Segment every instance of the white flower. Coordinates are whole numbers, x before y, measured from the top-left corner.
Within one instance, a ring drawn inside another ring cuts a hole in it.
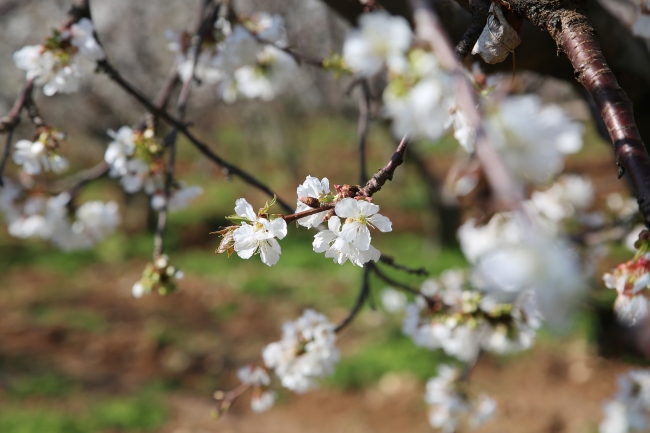
[[[203,193],[203,189],[199,186],[195,186],[185,187],[181,185],[181,187],[172,191],[167,207],[168,211],[172,212],[186,208],[190,202]],[[165,199],[164,192],[160,192],[152,195],[151,204],[152,209],[157,210],[162,209],[165,203]]]
[[[104,157],[105,161],[111,166],[110,175],[113,177],[123,176],[128,172],[127,167],[128,158],[135,153],[135,149],[134,132],[129,126],[121,126],[117,132],[109,129],[107,133],[113,140],[107,147]]]
[[[95,62],[104,59],[105,57],[104,51],[95,38],[94,33],[94,27],[92,21],[87,18],[82,18],[70,27],[70,33],[71,37],[70,42],[79,49],[79,53],[90,60]]]
[[[375,228],[383,232],[388,232],[392,231],[392,223],[388,218],[377,213],[380,209],[379,206],[363,200],[357,200],[350,198],[345,198],[336,204],[335,211],[338,216],[345,219],[340,235],[341,240],[354,244],[355,247],[362,251],[369,250],[371,238],[368,226]]]
[[[531,195],[531,201],[536,211],[540,214],[554,222],[559,222],[568,218],[575,217],[578,211],[585,210],[591,205],[594,195],[593,185],[590,180],[584,177],[576,175],[562,175],[558,179],[547,191],[534,191]]]
[[[121,185],[127,193],[134,193],[140,191],[146,184],[150,183],[150,167],[141,159],[137,158],[134,158],[127,160],[124,172],[120,180]]]
[[[46,171],[52,171],[56,173],[61,173],[67,170],[68,166],[67,160],[53,151],[48,150],[47,146],[41,141],[32,142],[28,140],[20,140],[14,144],[15,149],[12,157],[15,163],[22,166],[26,174],[33,175],[41,174],[41,170]]]
[[[382,304],[385,310],[390,313],[395,313],[401,311],[403,311],[407,303],[407,299],[405,294],[394,289],[390,288],[386,288],[381,292],[380,296]]]
[[[287,53],[271,45],[268,45],[258,54],[257,65],[244,66],[236,70],[234,74],[238,91],[247,98],[261,98],[262,100],[269,101],[273,99],[291,83],[292,77],[297,69],[296,61]]]
[[[366,250],[361,250],[356,247],[353,242],[349,242],[344,240],[340,237],[342,230],[340,219],[334,215],[328,221],[328,230],[324,230],[315,235],[313,243],[313,250],[318,253],[325,252],[325,257],[329,258],[333,258],[336,263],[343,264],[349,259],[354,265],[362,267],[363,265],[371,260],[378,261],[381,254],[375,247],[370,244]]]
[[[270,409],[274,405],[276,397],[275,392],[268,390],[264,390],[258,393],[253,395],[251,401],[251,407],[254,412],[258,413],[263,412]]]
[[[269,376],[265,369],[258,366],[248,365],[238,369],[237,374],[240,381],[244,384],[263,386],[269,386],[271,381]]]
[[[35,84],[39,86],[43,86],[43,93],[47,96],[51,96],[57,93],[71,93],[77,91],[79,87],[79,78],[83,75],[76,56],[71,56],[66,63],[61,57],[56,55],[51,51],[46,49],[41,44],[36,46],[27,46],[15,53],[13,57],[17,67],[26,71],[26,79],[33,79]]]
[[[457,368],[442,364],[438,368],[438,376],[431,379],[427,382],[425,400],[430,407],[429,416],[429,421],[432,427],[437,428],[444,433],[454,433],[463,419],[468,419],[471,426],[475,428],[495,414],[496,406],[495,401],[486,395],[481,395],[476,400],[470,399],[466,393],[459,392],[458,385],[460,374]]]
[[[272,343],[265,347],[262,354],[265,365],[275,371],[283,386],[297,393],[302,393],[317,386],[317,379],[330,375],[334,372],[334,368],[340,357],[339,352],[335,345],[336,339],[333,326],[325,316],[308,308],[295,322],[286,322],[283,326],[283,333],[281,341]]]
[[[446,130],[450,116],[447,99],[447,90],[445,82],[437,77],[433,77],[422,80],[405,93],[392,86],[387,86],[383,94],[384,106],[384,115],[392,119],[391,130],[394,137],[402,137],[407,134],[414,136],[423,137],[434,141],[440,138]]]
[[[580,150],[582,146],[583,125],[568,118],[564,111],[557,105],[542,106],[540,98],[535,95],[510,96],[500,101],[494,112],[489,118],[486,128],[493,143],[498,149],[507,166],[522,180],[529,180],[535,183],[545,182],[562,169],[564,155],[574,153]]]
[[[247,219],[250,224],[242,221],[242,225],[233,232],[233,236],[235,244],[234,247],[239,257],[246,259],[250,258],[253,254],[259,253],[263,263],[272,266],[278,262],[281,252],[280,246],[276,239],[283,239],[287,233],[287,225],[283,218],[277,218],[271,221],[265,218],[257,216],[252,207],[245,199],[241,198],[236,201],[235,211],[239,216]]]
[[[617,291],[617,298],[614,305],[614,309],[619,319],[627,325],[631,325],[648,315],[649,302],[646,296],[650,287],[650,252],[637,258],[621,264],[615,269],[610,272],[603,275],[603,280],[606,287]]]
[[[317,177],[307,176],[306,180],[297,189],[297,193],[298,199],[295,213],[298,213],[313,209],[299,200],[304,197],[319,199],[322,199],[330,193],[329,185],[329,181],[326,177],[319,181]],[[298,224],[307,228],[316,227],[322,223],[327,211],[325,211],[297,220]]]
[[[470,263],[476,263],[479,258],[498,246],[504,244],[515,244],[521,242],[524,236],[519,219],[514,217],[509,213],[497,213],[491,218],[487,224],[479,226],[475,219],[469,218],[458,230],[457,234],[463,253]]]
[[[604,405],[603,409],[605,413],[605,417],[599,426],[599,433],[618,433],[639,432],[646,431],[650,425],[649,421],[650,409],[650,373],[642,370],[633,370],[624,375],[619,377],[619,389],[615,399],[611,400]]]
[[[139,299],[143,296],[145,292],[145,288],[143,284],[139,281],[132,286],[132,296]]]
[[[359,22],[359,30],[352,31],[347,37],[343,47],[343,58],[353,71],[363,76],[370,76],[376,74],[385,63],[389,69],[398,72],[404,70],[407,62],[405,55],[411,44],[413,36],[408,22],[402,17],[391,16],[384,12],[374,12],[361,15]]]

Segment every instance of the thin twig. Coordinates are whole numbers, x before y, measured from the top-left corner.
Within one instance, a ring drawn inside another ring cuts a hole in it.
[[[104,160],[93,167],[76,174],[71,178],[60,181],[52,185],[52,191],[59,191],[64,190],[68,192],[72,198],[78,195],[87,184],[92,181],[100,178],[104,176],[108,173],[110,167]],[[64,188],[61,187],[69,184],[73,181],[72,185]]]
[[[322,212],[329,211],[335,207],[335,203],[322,204],[321,207],[309,209],[305,211],[283,216],[281,217],[287,222],[285,223],[289,224],[303,218]]]
[[[20,121],[20,114],[25,105],[30,98],[33,90],[33,80],[28,80],[19,94],[8,114],[0,119],[0,133],[6,133],[15,128]]]
[[[179,119],[184,119],[185,113],[191,89],[192,79],[200,53],[202,43],[208,30],[213,26],[217,18],[219,10],[219,4],[211,0],[204,0],[200,7],[190,50],[191,59],[192,61],[190,70],[189,79],[183,83],[177,102],[175,115]],[[174,179],[174,168],[178,130],[174,126],[164,141],[165,147],[169,149],[168,163],[165,170],[164,201],[158,215],[158,219],[156,231],[154,237],[154,249],[153,254],[154,260],[160,256],[164,250],[164,238],[168,217],[168,205],[171,195],[171,190]]]
[[[10,154],[10,150],[11,148],[13,135],[15,128],[11,128],[7,134],[7,136],[4,150],[0,164],[0,186],[4,188],[4,182],[3,175],[6,163]]]
[[[348,315],[334,330],[335,333],[338,333],[351,323],[360,311],[368,298],[370,293],[370,286],[369,277],[371,269],[374,267],[374,263],[369,262],[364,265],[363,272],[362,282],[359,293],[355,302]]]
[[[406,266],[399,264],[395,263],[394,258],[383,254],[381,254],[380,258],[380,262],[395,269],[397,269],[409,274],[421,276],[429,276],[429,272],[422,267],[418,268],[410,268]]]

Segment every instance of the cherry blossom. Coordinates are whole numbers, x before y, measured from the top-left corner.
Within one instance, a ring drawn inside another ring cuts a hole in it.
[[[564,155],[574,153],[582,149],[582,136],[584,128],[581,124],[568,118],[566,114],[559,106],[551,104],[542,106],[541,99],[534,94],[506,97],[497,103],[488,119],[486,127],[492,142],[498,149],[505,163],[520,180],[527,180],[537,183],[545,183],[562,169]]]
[[[262,354],[265,365],[269,368],[274,369],[275,373],[280,379],[283,386],[297,393],[303,393],[317,386],[317,379],[331,375],[340,357],[339,352],[335,345],[336,339],[333,326],[325,316],[307,308],[295,322],[287,322],[283,325],[282,339],[265,347]]]
[[[328,221],[328,230],[324,230],[316,234],[312,245],[315,252],[320,253],[325,252],[325,257],[329,258],[333,258],[335,263],[343,264],[349,259],[354,265],[362,267],[366,263],[370,261],[378,261],[381,254],[375,247],[369,244],[367,250],[361,250],[355,246],[353,242],[344,241],[341,237],[342,231],[342,227],[339,217],[333,216]]]
[[[387,13],[378,11],[361,15],[359,22],[359,29],[351,32],[346,38],[343,49],[343,58],[352,70],[363,76],[370,76],[379,72],[384,64],[391,70],[398,71],[405,70],[406,64],[405,52],[409,49],[413,37],[411,29],[407,21],[401,17],[391,16]]]
[[[61,173],[67,170],[69,165],[67,160],[55,151],[50,149],[44,139],[40,139],[34,142],[27,140],[19,140],[14,144],[15,149],[12,156],[15,163],[22,166],[23,170],[30,175],[37,175],[44,171],[51,171],[55,173]]]
[[[462,389],[462,385],[459,381],[460,374],[457,368],[442,364],[438,368],[438,375],[427,382],[425,400],[430,407],[429,416],[429,421],[432,427],[439,429],[444,433],[452,433],[456,431],[462,421],[466,419],[472,427],[476,428],[493,416],[496,410],[496,402],[486,395],[481,395],[477,398],[471,400],[466,392]]]
[[[318,204],[323,201],[328,201],[330,192],[329,181],[326,177],[319,181],[317,177],[307,176],[306,180],[297,189],[297,193],[298,199],[295,212],[299,214],[312,208],[301,200],[312,198],[317,200]],[[298,224],[307,228],[315,227],[321,224],[327,213],[327,210],[307,217],[302,218],[297,221]]]
[[[606,287],[617,291],[617,298],[614,305],[614,309],[619,319],[630,326],[648,315],[648,300],[646,296],[650,287],[650,254],[642,250],[631,260],[621,264],[614,270],[603,275],[603,280]],[[644,247],[647,252],[647,240]]]
[[[287,225],[283,218],[277,218],[272,220],[262,217],[258,217],[253,210],[253,208],[245,199],[241,198],[236,201],[235,211],[237,215],[243,219],[241,226],[233,232],[234,245],[234,249],[238,256],[244,259],[248,259],[255,254],[260,254],[262,262],[269,266],[275,265],[278,261],[281,253],[281,248],[276,239],[283,239],[287,233]]]
[[[132,295],[136,298],[140,298],[145,294],[152,293],[155,289],[161,295],[166,295],[177,290],[177,281],[185,277],[183,272],[170,264],[169,257],[163,254],[159,256],[151,263],[146,266],[141,279],[132,286]]]
[[[643,370],[633,370],[619,377],[618,392],[614,399],[607,402],[604,406],[605,417],[599,425],[599,433],[627,433],[647,431],[650,426],[650,373]]]
[[[380,208],[375,204],[362,200],[357,200],[350,198],[345,198],[336,204],[335,211],[338,216],[346,219],[339,236],[343,241],[351,243],[357,248],[362,251],[367,251],[370,247],[371,237],[369,227],[375,228],[383,232],[388,232],[392,231],[392,222],[386,217],[377,213]]]

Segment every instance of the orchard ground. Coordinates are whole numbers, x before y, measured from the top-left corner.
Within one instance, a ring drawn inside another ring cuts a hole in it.
[[[220,420],[211,419],[212,392],[236,387],[235,370],[243,364],[258,361],[264,345],[279,338],[282,321],[295,318],[309,306],[327,314],[335,323],[345,317],[355,298],[360,282],[361,270],[349,264],[341,267],[311,250],[312,231],[290,226],[279,264],[269,269],[256,256],[249,261],[213,254],[219,239],[207,233],[225,224],[237,198],[244,197],[257,209],[268,199],[237,180],[227,184],[218,168],[199,158],[190,146],[180,143],[179,179],[204,187],[204,194],[185,210],[172,215],[167,242],[171,262],[186,273],[179,292],[165,298],[154,295],[134,300],[130,294],[152,252],[151,216],[145,195],[124,197],[115,181],[106,179],[90,185],[80,198],[117,199],[123,211],[123,230],[91,251],[64,254],[42,243],[10,238],[4,229],[0,241],[0,427],[1,433],[152,432],[179,433],[229,432],[430,432],[423,395],[425,380],[436,374],[436,367],[445,357],[417,347],[400,333],[400,318],[382,311],[378,295],[386,284],[372,279],[374,311],[366,307],[354,323],[339,336],[342,359],[334,376],[323,382],[321,389],[298,397],[282,390],[276,407],[265,414],[252,414],[246,395]],[[598,325],[593,306],[612,304],[613,296],[597,280],[588,306],[569,332],[559,335],[543,331],[533,351],[505,358],[485,357],[471,375],[474,390],[492,395],[498,402],[498,416],[477,432],[593,432],[602,415],[601,404],[615,392],[617,375],[630,368],[620,360],[597,356]],[[323,119],[272,131],[282,139],[252,140],[242,125],[221,126],[213,133],[219,144],[218,151],[274,186],[286,201],[295,201],[295,188],[308,175],[330,178],[330,183],[357,183],[355,124],[337,119]],[[416,170],[408,162],[374,199],[394,224],[394,233],[377,233],[372,241],[382,252],[411,267],[423,266],[433,274],[465,263],[458,248],[439,246],[425,190]],[[592,176],[600,202],[608,192],[623,191],[625,184],[616,180],[611,151],[589,127],[584,151],[568,159],[568,170]],[[437,145],[415,144],[425,157],[431,174],[441,181],[458,149],[450,140]],[[381,167],[392,153],[394,144],[375,126],[369,141],[369,172]],[[70,160],[80,166],[102,159],[102,146],[81,150],[80,143],[70,142],[65,147],[80,154]],[[602,270],[630,257],[623,249],[613,249]],[[386,269],[417,286],[422,279]]]

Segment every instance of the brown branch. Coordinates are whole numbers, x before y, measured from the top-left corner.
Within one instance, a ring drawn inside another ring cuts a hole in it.
[[[386,182],[393,179],[393,176],[396,168],[402,164],[404,160],[404,156],[408,143],[408,137],[404,136],[400,142],[395,152],[388,163],[375,174],[373,176],[360,191],[360,195],[370,197],[381,189]]]
[[[536,25],[548,31],[555,41],[559,49],[566,53],[574,69],[574,74],[578,82],[582,84],[590,94],[601,115],[613,144],[620,177],[626,172],[631,182],[646,226],[650,228],[650,157],[639,133],[634,117],[632,105],[626,94],[619,85],[604,56],[592,25],[582,10],[557,5],[553,2],[538,4],[523,0],[511,2],[512,10],[520,16],[530,20]]]
[[[30,99],[33,91],[33,80],[28,80],[19,94],[8,114],[0,119],[0,133],[7,133],[16,127],[20,121],[20,115],[22,110]]]
[[[305,211],[283,216],[282,217],[286,222],[288,224],[292,223],[300,219],[329,210],[334,209],[336,203],[326,203],[328,204],[323,204],[318,208],[313,208]]]
[[[491,0],[471,0],[470,5],[471,21],[470,25],[465,32],[461,40],[457,45],[455,50],[456,54],[461,61],[469,55],[480,36],[487,23],[488,16],[491,3]]]
[[[346,317],[334,330],[335,334],[340,332],[351,323],[360,311],[370,294],[370,285],[369,278],[370,272],[375,266],[373,262],[369,262],[364,265],[363,272],[362,282],[360,290],[356,300],[348,315]]]
[[[432,309],[439,308],[443,307],[441,299],[433,298],[424,294],[419,290],[413,288],[408,285],[395,280],[387,275],[376,266],[373,266],[373,271],[375,275],[388,284],[398,289],[414,295],[422,297],[426,301],[428,306]]]
[[[9,157],[12,144],[13,135],[15,128],[11,128],[7,134],[4,151],[0,163],[0,187],[4,187],[4,180],[2,175],[4,171],[7,161]]]

